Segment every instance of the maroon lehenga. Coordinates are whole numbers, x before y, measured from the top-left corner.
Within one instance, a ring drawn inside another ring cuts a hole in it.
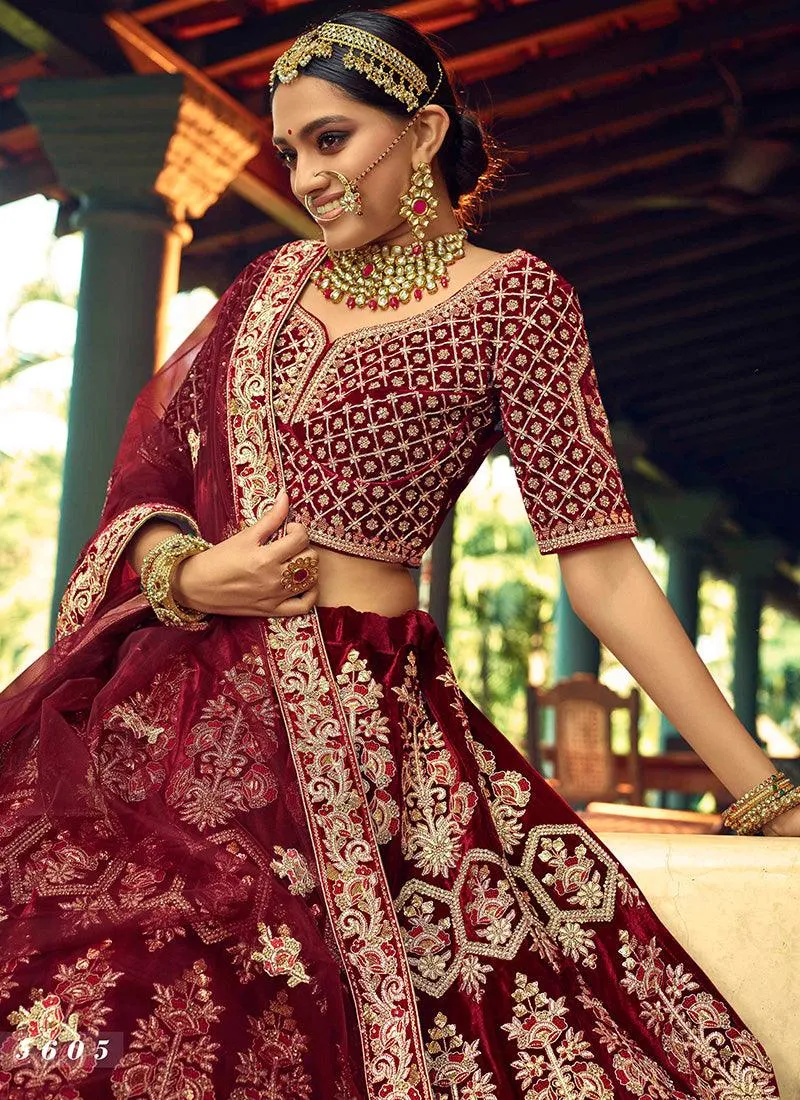
[[[215,616],[202,632],[160,626],[123,557],[130,534],[153,515],[165,515],[217,542],[254,521],[284,484],[313,541],[364,556],[416,565],[451,504],[497,438],[502,421],[532,524],[545,552],[634,533],[574,293],[544,262],[519,249],[419,318],[389,322],[332,342],[296,299],[324,249],[318,242],[295,242],[260,258],[237,279],[207,322],[140,395],[123,440],[98,531],[83,551],[62,602],[57,643],[0,696],[2,877],[0,881],[0,1095],[21,1097],[229,1098],[251,1100],[499,1100],[633,1097],[744,1100],[778,1097],[772,1069],[761,1046],[653,912],[612,854],[459,689],[434,621],[422,610],[389,617],[340,605],[278,620]]]

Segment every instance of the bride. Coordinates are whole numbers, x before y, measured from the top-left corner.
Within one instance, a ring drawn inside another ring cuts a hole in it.
[[[574,289],[544,260],[522,248],[501,255],[468,240],[469,209],[491,173],[482,130],[457,99],[441,57],[409,22],[376,12],[349,12],[304,34],[277,60],[270,81],[275,151],[288,170],[293,193],[322,228],[323,241],[297,240],[261,255],[239,275],[212,312],[138,397],[121,444],[98,529],[84,548],[62,599],[56,644],[0,695],[2,875],[0,879],[0,1091],[6,1097],[211,1097],[322,1100],[511,1100],[524,1098],[777,1099],[773,1070],[761,1045],[657,917],[610,851],[461,691],[434,621],[418,607],[410,573],[503,428],[540,551],[556,554],[575,611],[616,654],[737,798],[727,820],[738,831],[800,836],[800,791],[778,773],[731,713],[632,544],[636,529],[620,475]]]

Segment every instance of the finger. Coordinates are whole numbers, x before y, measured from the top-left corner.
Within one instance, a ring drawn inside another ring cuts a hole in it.
[[[303,524],[296,522],[292,522],[287,525],[285,534],[273,540],[270,544],[270,550],[273,556],[273,560],[282,563],[287,561],[301,553],[305,553],[310,544],[307,530]]]
[[[272,613],[277,616],[284,617],[300,614],[307,613],[312,609],[315,604],[318,597],[318,585],[314,585],[311,589],[301,595],[289,598],[283,601],[274,608]]]
[[[247,529],[250,535],[255,537],[258,542],[263,542],[279,528],[284,521],[288,513],[289,503],[288,495],[285,490],[281,489],[272,505],[251,525]]]

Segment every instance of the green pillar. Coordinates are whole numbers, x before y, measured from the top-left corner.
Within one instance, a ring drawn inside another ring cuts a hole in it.
[[[442,637],[446,642],[449,622],[450,596],[455,515],[456,508],[452,508],[446,517],[432,545],[429,606],[429,611]]]
[[[153,74],[81,80],[40,80],[23,83],[19,97],[57,174],[60,185],[81,200],[73,227],[84,230],[84,247],[57,557],[52,626],[63,590],[79,552],[96,527],[115,453],[134,398],[161,362],[166,303],[177,289],[181,247],[192,238],[185,217],[200,217],[258,150],[261,133],[224,97],[217,97],[182,74]]]
[[[727,541],[724,548],[725,557],[731,568],[736,592],[735,628],[733,666],[734,679],[733,684],[734,708],[738,718],[757,741],[758,692],[760,681],[760,629],[765,587],[784,548],[779,541],[766,537],[743,538]]]
[[[693,645],[697,642],[699,615],[699,585],[706,554],[706,539],[714,530],[726,511],[726,501],[716,492],[698,490],[669,496],[651,495],[648,499],[648,507],[656,537],[664,544],[669,556],[669,564],[666,596]],[[660,725],[660,751],[685,750],[690,747],[662,714]]]
[[[558,682],[578,672],[588,673],[597,677],[599,673],[600,659],[600,642],[572,609],[566,590],[562,585],[555,612],[556,632],[555,655],[555,682]]]

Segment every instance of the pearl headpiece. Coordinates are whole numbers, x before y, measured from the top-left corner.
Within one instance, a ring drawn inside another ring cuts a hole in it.
[[[362,29],[334,22],[326,22],[299,36],[277,60],[271,71],[269,81],[271,87],[276,78],[286,84],[299,76],[299,70],[316,57],[331,57],[334,44],[346,47],[342,60],[345,67],[355,70],[404,104],[409,112],[416,109],[423,94],[429,90],[425,73],[404,54],[377,36]]]

